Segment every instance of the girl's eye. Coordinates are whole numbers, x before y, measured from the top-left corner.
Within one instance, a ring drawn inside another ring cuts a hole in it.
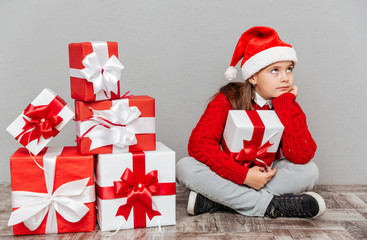
[[[291,68],[290,66],[287,70],[287,72],[292,72],[293,70],[292,66]]]
[[[272,69],[271,73],[278,73],[278,69]]]

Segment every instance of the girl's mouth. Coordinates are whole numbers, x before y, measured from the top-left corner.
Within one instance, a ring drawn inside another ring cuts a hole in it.
[[[290,88],[287,86],[283,86],[285,87],[280,87],[277,89],[284,91],[288,90]]]

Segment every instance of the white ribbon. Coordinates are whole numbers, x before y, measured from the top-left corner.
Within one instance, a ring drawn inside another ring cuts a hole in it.
[[[118,93],[118,82],[121,76],[121,72],[124,67],[120,62],[114,54],[109,60],[108,60],[106,64],[102,66],[99,62],[98,58],[95,52],[93,52],[85,57],[83,61],[85,68],[81,70],[81,74],[85,77],[87,81],[93,83],[93,88],[95,94],[103,90],[104,90],[107,96],[110,97],[110,92]]]
[[[81,70],[75,69],[70,69],[70,76],[80,78],[85,78],[89,82],[93,83],[93,90],[95,95],[103,90],[108,97],[111,98],[111,92],[118,94],[118,82],[121,76],[121,72],[124,68],[124,67],[115,55],[111,56],[104,64],[104,56],[99,57],[99,53],[105,51],[108,55],[108,50],[105,43],[92,43],[95,51],[89,54],[84,58],[82,62],[85,68]],[[106,55],[105,53],[100,55]]]
[[[135,134],[130,128],[126,127],[113,127],[107,128],[100,125],[98,125],[85,136],[90,138],[92,142],[90,147],[90,151],[91,150],[101,147],[110,145],[114,145],[116,147],[123,148],[126,146],[137,144],[137,140]]]
[[[116,147],[122,148],[126,146],[137,144],[137,140],[135,136],[136,132],[133,127],[128,126],[140,117],[141,113],[136,106],[128,107],[128,101],[122,100],[117,101],[113,101],[112,107],[108,110],[97,110],[91,109],[93,112],[93,117],[86,121],[80,122],[76,122],[77,126],[77,132],[79,132],[79,136],[83,135],[87,130],[92,129],[83,137],[89,137],[92,142],[90,148],[92,150],[103,146],[112,145]],[[115,126],[114,124],[119,125],[121,126]],[[108,120],[109,122],[105,121],[104,119]],[[109,127],[102,126],[104,125]]]
[[[74,223],[80,221],[90,209],[83,203],[95,202],[95,190],[94,185],[90,186],[87,186],[89,178],[74,181],[63,184],[53,192],[54,179],[55,175],[56,157],[60,155],[63,149],[62,147],[49,147],[44,156],[43,161],[45,180],[47,189],[47,193],[42,193],[23,191],[12,191],[12,207],[17,209],[12,212],[7,226],[11,226],[23,222],[28,229],[32,231],[36,230],[39,227],[48,212],[48,214],[45,233],[58,233],[56,214],[57,211],[66,221]]]
[[[114,101],[110,109],[108,110],[95,110],[91,108],[91,109],[93,113],[93,120],[94,120],[101,123],[106,123],[105,121],[100,118],[102,118],[106,119],[111,122],[115,124],[121,125],[125,125],[129,124],[137,119],[141,114],[140,110],[135,106],[128,107],[128,101],[124,100],[126,101]]]

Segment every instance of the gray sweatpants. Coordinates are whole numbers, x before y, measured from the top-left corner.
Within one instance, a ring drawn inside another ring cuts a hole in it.
[[[295,164],[285,159],[275,160],[272,166],[277,168],[277,173],[262,189],[256,190],[245,185],[239,185],[221,177],[214,172],[206,165],[191,157],[187,157],[180,160],[176,166],[176,171],[177,181],[182,185],[204,196],[213,201],[231,208],[243,215],[250,216],[264,216],[266,209],[274,195],[280,195],[288,193],[300,193],[313,188],[315,183],[319,177],[319,173],[318,168],[314,162],[310,162],[306,164]]]

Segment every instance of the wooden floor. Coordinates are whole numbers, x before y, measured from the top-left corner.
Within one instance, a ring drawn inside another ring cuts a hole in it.
[[[157,228],[122,230],[112,237],[108,237],[109,232],[100,232],[97,225],[96,232],[88,233],[35,235],[13,237],[11,228],[7,227],[7,223],[9,216],[11,207],[10,198],[10,184],[0,184],[0,239],[119,239],[232,239],[331,239],[335,240],[342,239],[367,239],[367,185],[318,185],[314,190],[324,197],[328,209],[325,215],[316,220],[311,220],[283,218],[273,219],[250,217],[246,217],[238,214],[230,213],[216,213],[212,214],[208,213],[193,217],[187,215],[186,210],[188,191],[178,186],[177,191],[177,226],[172,226],[162,227],[162,232],[159,232]]]

